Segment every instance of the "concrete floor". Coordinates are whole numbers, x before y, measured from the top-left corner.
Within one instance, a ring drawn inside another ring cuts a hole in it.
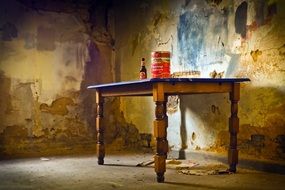
[[[134,154],[114,155],[108,155],[105,160],[105,165],[101,166],[97,165],[96,156],[94,155],[78,157],[51,157],[46,161],[39,158],[10,160],[8,161],[0,161],[0,189],[63,189],[96,189],[100,190],[117,189],[180,189],[193,189],[197,190],[201,189],[220,189],[224,190],[228,189],[235,190],[245,189],[249,190],[254,189],[284,189],[285,185],[285,175],[262,172],[254,170],[244,169],[239,167],[237,174],[212,175],[200,176],[180,174],[174,169],[168,169],[165,175],[166,183],[157,183],[153,167],[135,167],[140,162],[152,159],[152,154],[142,154],[132,153]],[[206,163],[219,164],[219,161],[196,157],[193,161],[202,165]]]

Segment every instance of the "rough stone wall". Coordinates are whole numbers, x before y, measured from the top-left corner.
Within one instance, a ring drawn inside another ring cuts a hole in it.
[[[1,2],[0,11],[0,85],[1,92],[0,101],[0,157],[37,156],[91,152],[95,152],[96,141],[95,128],[95,105],[94,92],[86,90],[87,85],[111,82],[116,79],[116,70],[114,56],[114,14],[111,1],[60,1],[46,0],[42,1],[20,0],[13,0]],[[134,144],[139,138],[138,130],[131,124],[126,123],[121,112],[117,109],[119,101],[115,99],[108,99],[106,102],[108,109],[105,111],[110,119],[106,121],[106,125],[110,126],[106,131],[107,143],[111,143],[115,138],[122,136],[130,137],[120,145]]]
[[[241,155],[274,159],[285,159],[284,139],[285,133],[285,75],[284,71],[285,65],[284,57],[285,45],[285,5],[283,0],[268,1],[264,0],[229,1],[221,0],[217,1],[211,0],[185,0],[130,1],[126,0],[117,2],[115,27],[116,39],[116,64],[120,66],[120,80],[133,80],[138,78],[139,63],[140,57],[145,57],[150,75],[150,52],[156,50],[168,50],[172,52],[171,71],[196,70],[201,71],[201,77],[209,77],[209,73],[214,70],[225,73],[225,77],[247,77],[251,79],[250,83],[242,84],[239,114],[240,120],[239,147]],[[171,148],[177,150],[183,149],[188,150],[205,150],[225,152],[227,148],[229,137],[227,124],[230,110],[229,98],[227,94],[215,94],[213,95],[193,95],[180,97],[180,106],[178,111],[169,115],[168,139]],[[126,121],[134,124],[141,131],[152,132],[153,109],[154,105],[151,98],[126,99],[121,99],[121,108],[125,113]]]

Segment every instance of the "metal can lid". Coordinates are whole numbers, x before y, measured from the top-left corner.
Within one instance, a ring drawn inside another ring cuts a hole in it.
[[[170,56],[170,51],[154,51],[151,53],[151,57],[156,58],[162,58],[160,57],[169,58]]]

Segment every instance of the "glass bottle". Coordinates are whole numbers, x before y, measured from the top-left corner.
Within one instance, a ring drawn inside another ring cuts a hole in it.
[[[140,76],[140,80],[148,78],[147,77],[147,71],[145,65],[145,60],[143,57],[141,60],[141,66],[139,76]]]

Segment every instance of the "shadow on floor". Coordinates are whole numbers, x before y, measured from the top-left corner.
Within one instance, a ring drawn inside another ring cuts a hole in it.
[[[281,174],[285,175],[285,164],[279,163],[274,163],[269,161],[257,160],[253,160],[241,158],[240,157],[238,167],[249,169],[254,169],[260,171]],[[221,162],[225,164],[228,164],[226,156],[218,155],[212,153],[206,154],[208,153],[191,152],[187,152],[186,155],[186,159],[202,160],[206,161],[208,160],[212,160]],[[177,158],[179,157],[179,152],[177,151],[171,151],[170,156],[170,157]]]

